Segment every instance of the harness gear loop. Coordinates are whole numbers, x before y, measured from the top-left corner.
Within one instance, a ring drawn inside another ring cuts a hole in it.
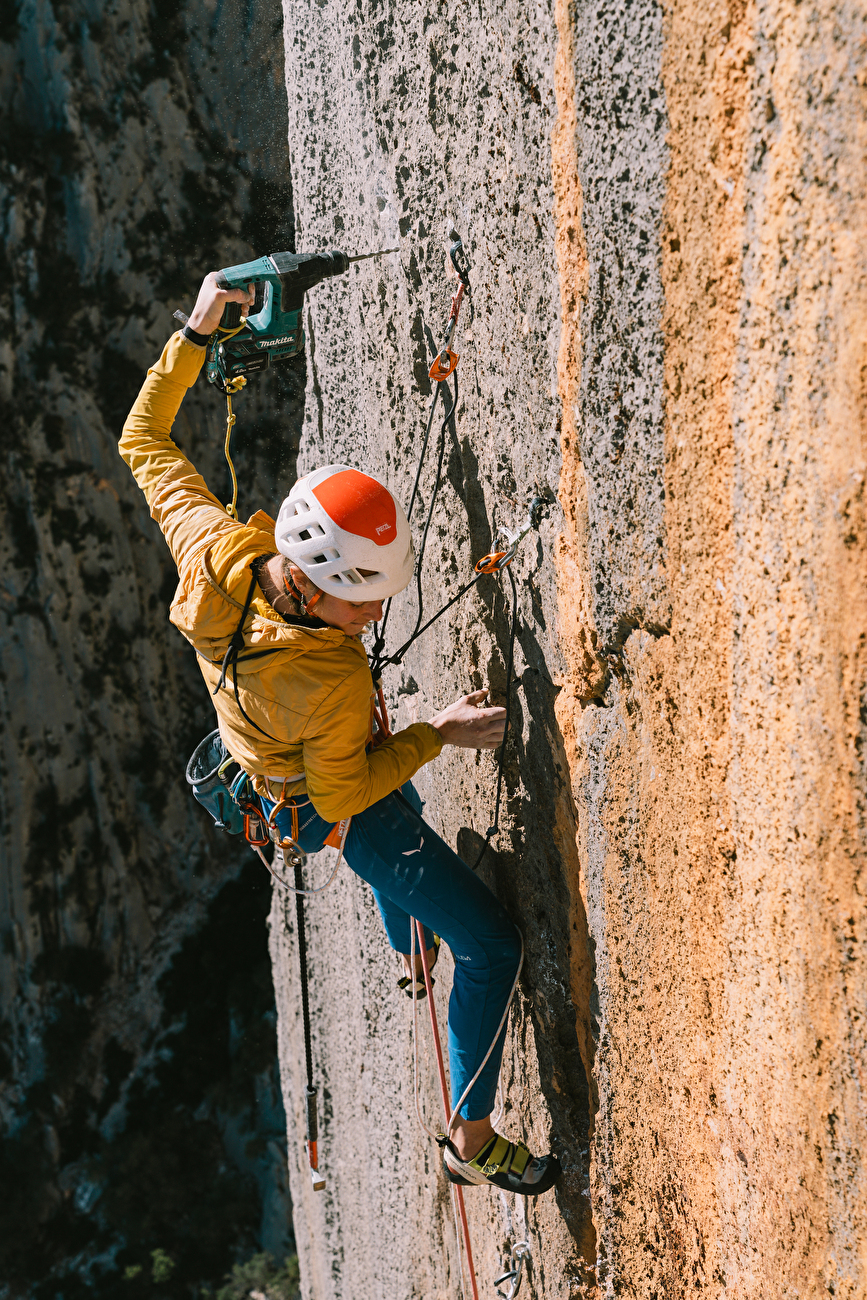
[[[270,838],[281,852],[285,866],[304,867],[308,856],[298,842],[299,830],[298,807],[286,793],[287,780],[284,780],[281,797],[275,803],[268,818],[267,827]],[[288,806],[291,810],[291,836],[282,836],[276,824],[276,816]]]
[[[344,849],[352,818],[350,817],[337,823],[324,843],[339,850],[335,865],[325,884],[316,888],[300,889],[300,893],[305,896],[314,896],[325,892],[334,883],[343,860]],[[284,865],[293,867],[296,872],[306,865],[307,855],[296,839],[288,837],[280,838],[278,829],[269,827],[270,837],[275,844],[275,861],[277,850],[282,854]],[[299,893],[298,887],[291,884],[276,870],[273,862],[269,862],[260,846],[251,845],[275,881],[290,893]],[[303,805],[294,806],[293,817],[293,834],[297,836],[297,807]],[[273,812],[280,812],[279,807]],[[285,800],[283,806],[290,801]]]
[[[260,816],[254,812],[244,812],[244,834],[249,845],[254,849],[265,847],[269,842],[269,835]]]

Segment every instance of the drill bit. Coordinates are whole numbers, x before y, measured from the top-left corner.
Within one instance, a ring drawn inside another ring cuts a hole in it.
[[[347,259],[349,263],[359,262],[359,261],[382,256],[401,251],[397,248],[393,249],[383,250],[360,255],[351,256]]]

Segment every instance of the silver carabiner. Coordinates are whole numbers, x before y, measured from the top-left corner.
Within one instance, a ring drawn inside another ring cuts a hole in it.
[[[282,856],[284,865],[287,869],[302,868],[307,864],[307,853],[299,844],[290,837],[285,837],[275,843]]]
[[[495,1280],[494,1285],[498,1288],[497,1293],[501,1300],[515,1300],[520,1287],[523,1269],[526,1261],[530,1259],[532,1254],[530,1244],[527,1240],[516,1243],[511,1249],[509,1262],[513,1267]],[[511,1282],[508,1292],[500,1291],[498,1286],[505,1281]]]

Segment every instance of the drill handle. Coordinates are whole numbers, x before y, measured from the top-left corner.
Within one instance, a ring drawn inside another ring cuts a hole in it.
[[[220,329],[230,330],[238,328],[241,322],[241,314],[242,304],[237,302],[228,302],[225,307],[221,318],[220,325]]]

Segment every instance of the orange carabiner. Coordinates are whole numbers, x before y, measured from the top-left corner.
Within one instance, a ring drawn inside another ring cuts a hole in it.
[[[247,842],[254,848],[261,848],[269,845],[270,839],[266,824],[257,811],[248,812],[244,812],[244,832]]]
[[[282,851],[293,852],[301,847],[297,842],[299,830],[298,810],[295,802],[290,802],[291,798],[285,795],[286,784],[284,780],[283,787],[283,796],[274,804],[266,825],[271,839]],[[291,810],[291,836],[282,837],[276,824],[276,816],[288,806]]]

